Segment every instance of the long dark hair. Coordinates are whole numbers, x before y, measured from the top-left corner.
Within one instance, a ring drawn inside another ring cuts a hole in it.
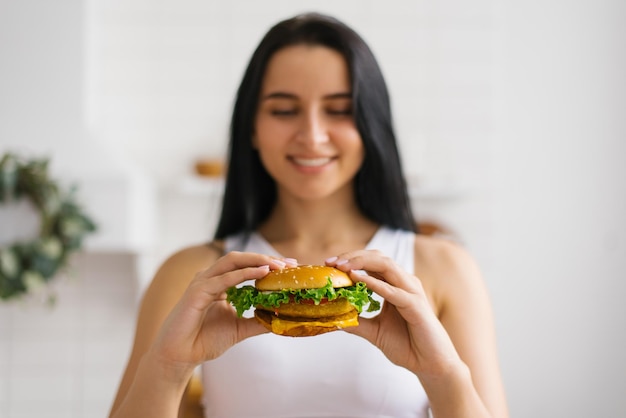
[[[244,75],[237,94],[230,129],[229,161],[221,215],[215,235],[215,239],[222,239],[231,234],[253,231],[268,217],[276,202],[277,193],[275,182],[266,171],[251,141],[262,81],[268,63],[273,54],[281,48],[298,44],[322,45],[337,51],[346,59],[351,79],[355,123],[362,139],[365,151],[364,161],[355,178],[356,202],[363,214],[374,222],[394,228],[417,232],[403,175],[392,122],[389,94],[381,71],[371,50],[358,34],[340,21],[327,16],[313,13],[297,16],[279,23],[272,27],[264,37],[253,54]]]

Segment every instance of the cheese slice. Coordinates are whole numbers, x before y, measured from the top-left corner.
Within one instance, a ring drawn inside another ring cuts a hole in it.
[[[354,326],[358,326],[358,316],[353,317],[348,319],[329,322],[315,321],[300,322],[281,319],[277,317],[273,317],[271,322],[272,332],[276,334],[282,335],[295,328],[301,327],[304,325],[312,327],[319,327],[337,329],[341,329]]]

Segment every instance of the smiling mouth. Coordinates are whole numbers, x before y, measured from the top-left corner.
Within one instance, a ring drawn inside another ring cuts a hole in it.
[[[306,167],[319,167],[327,164],[332,161],[332,157],[310,158],[298,158],[292,157],[291,159],[295,164]]]

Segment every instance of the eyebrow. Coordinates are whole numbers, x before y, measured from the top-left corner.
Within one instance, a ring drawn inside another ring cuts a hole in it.
[[[275,99],[286,99],[297,100],[298,96],[292,93],[277,91],[278,92],[273,92],[266,95],[262,97],[262,100]],[[331,99],[351,99],[353,95],[349,92],[337,92],[339,93],[333,93],[325,96],[322,98],[326,100]]]

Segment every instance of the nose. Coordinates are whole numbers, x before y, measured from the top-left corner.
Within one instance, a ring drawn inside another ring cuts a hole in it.
[[[304,113],[298,134],[298,140],[311,144],[316,144],[325,142],[329,140],[328,129],[326,122],[320,113],[314,110]]]

